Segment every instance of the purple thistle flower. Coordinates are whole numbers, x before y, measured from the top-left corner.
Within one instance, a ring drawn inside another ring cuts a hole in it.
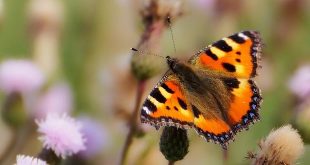
[[[212,13],[215,9],[216,1],[214,0],[191,0],[193,1],[188,1],[194,5],[194,7],[195,7],[201,10],[207,14],[214,14]]]
[[[78,154],[87,159],[97,154],[105,148],[108,144],[109,139],[106,130],[101,123],[92,119],[85,117],[83,117],[78,120],[81,122],[82,126],[82,132],[84,136],[85,134],[86,144],[85,142],[86,148],[87,149],[82,151]]]
[[[208,9],[213,7],[215,2],[217,1],[211,0],[195,0],[191,2],[194,3],[199,7],[201,7],[208,8]]]
[[[46,165],[48,164],[44,161],[37,158],[36,158],[29,156],[21,155],[17,155],[16,160],[16,164],[14,165]]]
[[[32,92],[40,88],[44,82],[45,79],[43,74],[35,64],[28,60],[9,60],[2,62],[0,65],[0,89],[6,93],[9,94],[14,92],[21,93],[25,93]]]
[[[58,157],[67,158],[65,157],[70,156],[79,152],[86,149],[85,144],[85,140],[81,132],[81,124],[74,119],[65,114],[59,115],[61,114],[48,114],[46,118],[41,120],[36,120],[38,127],[38,132],[42,134],[39,139],[43,144],[44,148],[48,149],[52,149]]]
[[[60,83],[53,86],[48,89],[39,99],[35,107],[34,116],[39,119],[44,118],[45,118],[47,114],[51,113],[64,114],[64,113],[69,114],[72,110],[73,105],[73,101],[72,92],[69,85],[64,83]]]
[[[301,66],[295,73],[292,77],[289,82],[289,87],[292,93],[293,93],[301,99],[303,100],[308,99],[306,98],[310,96],[310,65],[304,65],[306,66]]]

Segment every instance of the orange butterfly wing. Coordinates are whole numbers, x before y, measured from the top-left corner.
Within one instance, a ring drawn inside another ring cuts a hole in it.
[[[225,80],[224,78],[224,83],[229,87],[228,89],[231,93],[232,94],[232,98],[228,112],[227,110],[229,120],[232,125],[233,123],[233,132],[237,132],[243,129],[247,129],[249,124],[259,120],[259,116],[258,112],[260,107],[260,104],[262,99],[260,93],[260,91],[255,84],[256,83],[252,80],[246,79],[239,79],[235,78],[233,79],[229,79]]]
[[[189,64],[190,63],[200,68],[212,69],[212,70],[225,73],[230,76],[242,78],[248,78],[256,76],[256,71],[261,52],[261,40],[258,32],[252,31],[244,31],[230,36],[222,39],[210,45],[204,49],[200,51],[189,60]]]
[[[174,126],[183,128],[194,127],[199,134],[203,136],[207,141],[212,140],[217,143],[221,143],[225,149],[227,142],[233,138],[233,133],[229,125],[221,119],[216,116],[217,115],[207,114],[208,118],[203,115],[200,110],[199,110],[186,99],[182,86],[179,82],[180,82],[176,76],[172,74],[167,74],[160,82],[152,91],[145,101],[142,107],[141,114],[141,119],[142,123],[149,123],[157,128],[161,126]]]
[[[252,31],[243,31],[222,39],[210,45],[192,57],[188,62],[201,69],[212,70],[216,72],[223,73],[228,79],[223,78],[224,83],[229,89],[232,95],[232,100],[228,112],[228,117],[233,126],[233,131],[236,132],[248,127],[249,124],[259,119],[258,111],[260,107],[260,103],[262,99],[260,94],[260,90],[256,87],[255,82],[251,78],[256,76],[256,72],[260,58],[262,45],[261,43],[261,39],[258,32]]]
[[[227,114],[229,120],[229,124],[222,119],[208,111],[202,111],[209,114],[203,114],[191,103],[187,100],[183,92],[184,90],[176,76],[172,74],[167,74],[153,90],[144,103],[141,112],[141,121],[145,123],[149,123],[153,125],[157,128],[161,126],[174,126],[183,128],[194,127],[199,134],[203,136],[207,141],[212,140],[221,144],[225,149],[227,143],[232,139],[235,133],[243,129],[248,128],[249,124],[259,119],[258,111],[260,107],[261,98],[259,90],[251,78],[255,76],[261,52],[261,40],[258,33],[253,31],[244,31],[225,38],[209,46],[194,56],[190,58],[189,63],[202,70],[209,70],[220,73],[224,75],[223,81],[227,88],[231,92],[232,97]]]
[[[206,114],[202,114],[200,110],[198,110],[193,104],[192,106],[192,110],[194,114],[194,127],[197,133],[203,137],[204,137],[204,139],[208,141],[212,140],[216,143],[220,143],[225,150],[227,147],[228,142],[233,139],[234,134],[229,125],[222,119],[217,116],[217,115],[210,113],[212,111],[207,111],[207,113]]]
[[[172,75],[167,74],[160,82],[152,91],[145,101],[142,107],[141,114],[141,121],[144,123],[149,123],[157,127],[164,125],[175,126],[184,128],[187,126],[192,126],[194,117],[193,114],[189,109],[187,101],[182,92],[181,87],[176,78]]]

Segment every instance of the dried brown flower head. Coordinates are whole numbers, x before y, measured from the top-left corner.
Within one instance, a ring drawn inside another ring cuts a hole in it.
[[[274,130],[263,140],[259,143],[259,150],[253,159],[252,165],[257,165],[285,165],[294,164],[299,157],[303,154],[304,150],[304,145],[302,140],[300,136],[297,131],[298,130],[293,129],[291,125],[285,125],[287,126],[283,126],[276,130]]]

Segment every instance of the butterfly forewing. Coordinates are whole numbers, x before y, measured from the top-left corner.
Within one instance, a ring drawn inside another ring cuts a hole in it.
[[[155,127],[166,126],[174,126],[182,128],[194,127],[198,134],[204,137],[208,141],[212,140],[213,141],[221,144],[225,149],[229,140],[233,139],[233,134],[230,126],[222,119],[218,115],[211,113],[215,110],[210,110],[203,111],[195,106],[194,107],[195,103],[190,102],[184,93],[186,89],[180,82],[178,78],[174,74],[170,74],[165,76],[151,92],[145,101],[142,107],[141,116],[141,121],[144,123],[149,123]]]
[[[141,121],[157,126],[165,125],[182,127],[191,126],[193,125],[193,115],[191,111],[187,101],[183,94],[178,78],[171,74],[167,74],[158,84],[151,92],[145,101],[142,107],[141,116]]]
[[[261,40],[258,32],[252,31],[243,31],[245,32],[240,32],[220,40],[207,47],[199,52],[189,60],[190,63],[198,67],[209,69],[219,72],[225,73],[230,76],[238,77],[243,78],[248,78],[256,76],[256,71],[261,52]]]

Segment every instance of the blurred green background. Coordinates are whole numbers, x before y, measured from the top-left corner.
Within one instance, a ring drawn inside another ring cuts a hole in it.
[[[130,48],[136,46],[143,31],[139,10],[143,5],[143,0],[116,0],[112,1],[94,0],[67,0],[59,1],[63,8],[63,13],[52,25],[58,36],[54,57],[41,57],[36,55],[35,44],[35,39],[40,30],[41,24],[35,21],[42,19],[31,15],[31,1],[11,0],[2,1],[0,24],[0,60],[19,58],[33,59],[42,66],[41,62],[46,60],[56,65],[45,71],[51,84],[56,80],[68,81],[72,89],[74,98],[74,115],[86,114],[100,121],[106,127],[109,138],[107,147],[97,156],[90,161],[94,164],[115,164],[119,161],[120,153],[126,135],[127,129],[125,119],[127,114],[117,113],[124,111],[131,112],[134,106],[136,81],[130,74]],[[183,2],[183,15],[173,21],[173,32],[177,51],[175,55],[169,30],[165,31],[161,40],[162,49],[160,54],[173,56],[184,55],[180,58],[186,59],[205,46],[225,36],[244,30],[256,30],[260,32],[265,45],[263,51],[262,66],[256,79],[262,91],[264,101],[261,110],[261,121],[236,136],[235,141],[229,145],[228,159],[227,164],[250,164],[245,158],[248,151],[256,151],[259,140],[267,135],[273,129],[287,123],[294,123],[294,112],[299,103],[296,98],[288,89],[288,81],[296,69],[303,64],[310,63],[310,1],[306,0],[234,0],[192,0]],[[158,144],[161,133],[153,128],[146,127],[146,136],[134,140],[128,158],[128,164],[167,164],[159,150]],[[221,147],[212,143],[208,143],[196,135],[195,131],[189,130],[190,146],[188,156],[176,164],[224,164]],[[305,153],[299,161],[299,164],[310,164],[310,148],[307,144]],[[146,95],[160,78],[160,74],[148,81]],[[39,152],[26,147],[22,152],[35,153]],[[7,129],[2,122],[0,128],[5,133],[9,134]],[[41,147],[34,136],[31,143]],[[157,59],[162,61],[162,66],[167,65],[163,59]],[[5,136],[9,140],[9,135]]]

